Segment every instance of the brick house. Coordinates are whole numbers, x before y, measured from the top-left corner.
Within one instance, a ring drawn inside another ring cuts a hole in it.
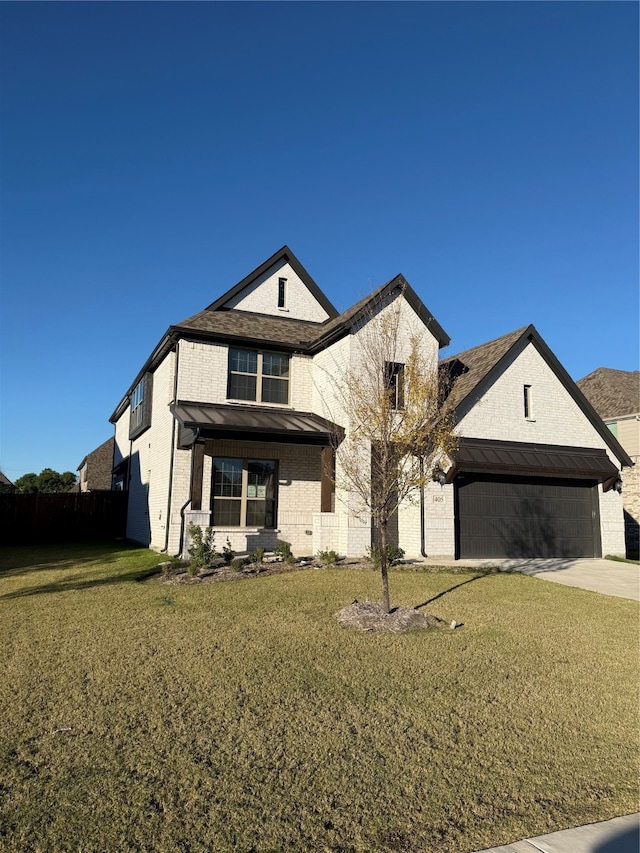
[[[640,469],[638,465],[640,458],[640,371],[624,371],[600,367],[576,383],[633,461],[633,467],[624,469],[622,478],[623,482],[623,500],[625,524],[625,535],[627,556],[637,559],[639,550],[640,504]]]
[[[335,494],[333,441],[349,427],[331,380],[358,362],[360,336],[372,312],[399,311],[403,342],[419,333],[423,350],[436,367],[439,349],[450,344],[448,336],[401,274],[340,315],[286,245],[207,308],[167,330],[110,417],[115,427],[114,487],[129,490],[127,537],[169,554],[184,553],[188,522],[215,527],[218,547],[228,539],[238,553],[286,539],[296,554],[312,554],[327,547],[350,556],[363,555],[371,541],[371,521],[350,510],[351,495]],[[435,477],[418,500],[401,505],[397,521],[399,543],[410,556],[566,556],[624,552],[622,504],[615,486],[629,458],[531,326],[446,360],[441,367],[457,380],[453,386],[461,445],[458,458]],[[497,519],[509,521],[496,531]]]
[[[97,448],[85,456],[77,468],[79,473],[77,484],[69,490],[83,492],[101,490],[111,490],[112,484],[112,473],[115,441],[113,436],[104,442]]]

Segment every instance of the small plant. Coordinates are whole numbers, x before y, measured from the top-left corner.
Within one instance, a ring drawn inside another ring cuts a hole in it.
[[[401,548],[392,544],[387,544],[386,550],[387,556],[387,565],[391,566],[395,565],[405,557],[405,551]],[[380,569],[381,565],[381,550],[378,546],[372,545],[367,550],[369,559],[376,570]]]
[[[231,545],[230,539],[227,537],[226,543],[223,547],[222,551],[222,555],[227,565],[231,564],[235,557],[235,551],[232,550]]]
[[[337,552],[333,550],[322,550],[317,553],[318,558],[322,563],[326,567],[331,566],[335,566],[339,560],[339,556]]]
[[[215,533],[211,527],[207,527],[204,532],[201,526],[190,523],[188,528],[191,541],[188,549],[188,553],[190,558],[188,570],[189,576],[194,577],[200,569],[210,565],[217,555],[214,545]]]
[[[252,562],[261,563],[264,559],[265,554],[265,550],[262,546],[257,546],[250,555]]]
[[[296,564],[296,560],[293,554],[289,553],[284,559],[284,563],[289,566],[294,565]]]
[[[245,558],[235,557],[230,560],[230,567],[233,571],[237,572],[241,572],[247,563],[247,561]]]
[[[278,540],[274,552],[275,556],[281,557],[285,561],[287,561],[287,558],[292,556],[291,545],[290,543],[283,540]]]

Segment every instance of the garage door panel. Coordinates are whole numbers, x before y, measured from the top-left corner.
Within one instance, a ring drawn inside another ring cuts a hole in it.
[[[456,481],[456,540],[458,557],[589,557],[600,555],[597,485],[594,481],[564,480],[550,478],[494,477],[487,475],[460,475]]]

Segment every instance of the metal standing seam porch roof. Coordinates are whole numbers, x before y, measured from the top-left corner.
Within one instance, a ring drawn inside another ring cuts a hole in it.
[[[227,438],[242,440],[293,443],[326,446],[342,439],[344,431],[341,427],[315,414],[288,410],[270,409],[254,406],[219,405],[179,401],[169,407],[178,422],[187,429],[198,430],[202,438]]]
[[[461,438],[455,461],[447,476],[450,483],[458,472],[545,476],[590,479],[602,482],[618,478],[619,469],[611,462],[604,449],[548,445],[483,439]]]

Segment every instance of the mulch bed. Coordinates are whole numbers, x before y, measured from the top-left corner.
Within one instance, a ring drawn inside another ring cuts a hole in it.
[[[387,614],[380,603],[370,602],[360,602],[356,600],[350,605],[338,612],[337,617],[339,624],[346,628],[368,632],[400,634],[409,631],[436,628],[456,628],[456,622],[447,623],[434,616],[415,609],[401,606],[393,608]]]

